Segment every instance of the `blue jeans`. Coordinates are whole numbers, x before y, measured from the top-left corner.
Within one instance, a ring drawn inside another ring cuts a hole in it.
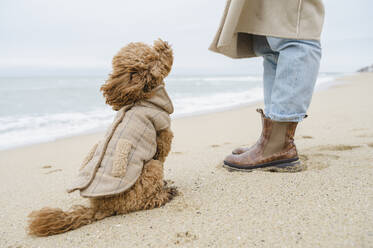
[[[253,48],[256,54],[264,58],[263,64],[264,68],[263,83],[264,92],[265,114],[267,117],[276,121],[298,122],[302,120],[305,116],[311,100],[318,74],[321,55],[321,46],[319,41],[313,40],[297,40],[253,35]]]

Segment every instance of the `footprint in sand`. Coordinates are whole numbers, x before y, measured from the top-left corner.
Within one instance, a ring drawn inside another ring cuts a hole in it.
[[[51,170],[44,173],[45,174],[49,174],[57,172],[62,171],[62,169],[53,169],[55,170]],[[50,165],[45,165],[40,168],[44,169],[50,169],[53,167]]]
[[[361,147],[360,145],[328,145],[324,146],[320,146],[318,149],[318,150],[335,151],[342,151],[353,150],[353,149]]]
[[[57,172],[62,171],[62,169],[56,169],[43,173],[45,174],[49,174]]]
[[[307,166],[309,170],[321,170],[326,168],[330,166],[331,161],[336,160],[340,158],[340,156],[334,154],[322,153],[326,151],[337,152],[339,152],[350,151],[354,149],[359,148],[362,146],[360,145],[347,145],[342,144],[338,145],[326,145],[314,147],[308,150],[312,153],[304,154],[303,154],[299,156],[302,162]],[[313,153],[311,152],[316,150],[317,151],[323,151],[321,152],[317,152]]]
[[[330,161],[339,159],[340,157],[336,155],[319,153],[315,153],[313,154],[303,154],[299,156],[302,163],[306,165],[308,170],[322,170],[330,166]]]
[[[179,155],[184,153],[182,152],[174,151],[176,152],[172,152],[172,154],[174,154]]]
[[[182,232],[176,233],[176,241],[174,241],[174,244],[179,244],[191,242],[198,239],[198,236],[194,234],[189,231],[185,231],[187,232]]]
[[[225,142],[221,145],[217,144],[210,145],[210,147],[214,148],[219,147],[226,145],[232,144],[229,142]]]

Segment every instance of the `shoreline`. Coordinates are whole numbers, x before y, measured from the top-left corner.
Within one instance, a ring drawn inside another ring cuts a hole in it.
[[[66,135],[48,140],[31,142],[26,144],[10,146],[10,147],[0,149],[0,151],[7,151],[36,145],[49,143],[81,136],[94,135],[103,135],[106,131],[107,126],[99,128],[96,128],[92,130],[89,130],[74,134]],[[238,104],[233,106],[222,107],[215,109],[206,110],[198,111],[192,113],[182,114],[175,117],[170,117],[174,120],[189,118],[217,113],[224,112],[246,108],[251,106],[258,105],[263,103],[263,99],[257,99],[259,100],[254,100],[250,102]],[[358,73],[344,73],[343,75],[335,77],[331,80],[329,80],[320,84],[318,88],[317,85],[315,89],[315,94],[321,91],[327,90],[332,87],[336,86],[343,83],[343,78],[351,76],[358,75]]]
[[[42,238],[27,236],[27,215],[33,210],[48,206],[68,210],[72,205],[87,204],[87,199],[80,198],[79,193],[66,194],[66,189],[76,175],[81,162],[91,147],[100,137],[100,133],[76,136],[45,143],[0,152],[0,205],[2,209],[0,231],[0,247],[162,247],[368,247],[373,247],[373,216],[371,212],[373,205],[372,193],[373,183],[373,117],[372,112],[373,100],[370,96],[373,89],[373,73],[363,73],[342,78],[343,83],[315,94],[309,110],[309,117],[299,125],[295,138],[301,161],[307,166],[307,170],[299,173],[276,173],[257,171],[249,173],[228,171],[222,167],[223,158],[238,146],[248,146],[256,142],[261,130],[261,121],[254,105],[228,111],[173,120],[172,127],[175,136],[170,153],[164,165],[165,179],[171,180],[181,194],[161,208],[111,217],[63,234]]]

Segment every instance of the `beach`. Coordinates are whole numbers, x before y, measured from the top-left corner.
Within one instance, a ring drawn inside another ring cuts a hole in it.
[[[225,111],[175,119],[171,124],[175,136],[171,152],[165,163],[165,178],[172,181],[181,194],[162,208],[111,217],[64,234],[43,238],[27,236],[27,215],[32,211],[46,206],[67,209],[75,204],[86,204],[88,200],[80,198],[79,193],[67,194],[66,189],[76,175],[81,162],[93,144],[102,137],[103,133],[85,134],[34,145],[0,151],[0,208],[0,247],[373,247],[373,97],[373,73],[361,73],[340,78],[336,84],[315,93],[306,119],[298,127],[295,140],[302,162],[307,166],[307,170],[299,173],[274,173],[261,171],[247,172],[230,172],[222,167],[224,157],[237,147],[255,144],[261,129],[260,115],[254,109],[264,106],[262,102]]]

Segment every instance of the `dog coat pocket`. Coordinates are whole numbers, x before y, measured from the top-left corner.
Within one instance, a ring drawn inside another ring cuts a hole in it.
[[[129,140],[123,139],[119,139],[118,143],[117,144],[113,159],[112,175],[116,177],[124,177],[128,163],[128,156],[131,150],[132,146],[132,145]]]
[[[81,165],[80,169],[79,169],[80,171],[84,169],[84,168],[89,162],[93,157],[95,153],[98,146],[98,143],[96,143],[91,149],[87,155],[86,156]]]

